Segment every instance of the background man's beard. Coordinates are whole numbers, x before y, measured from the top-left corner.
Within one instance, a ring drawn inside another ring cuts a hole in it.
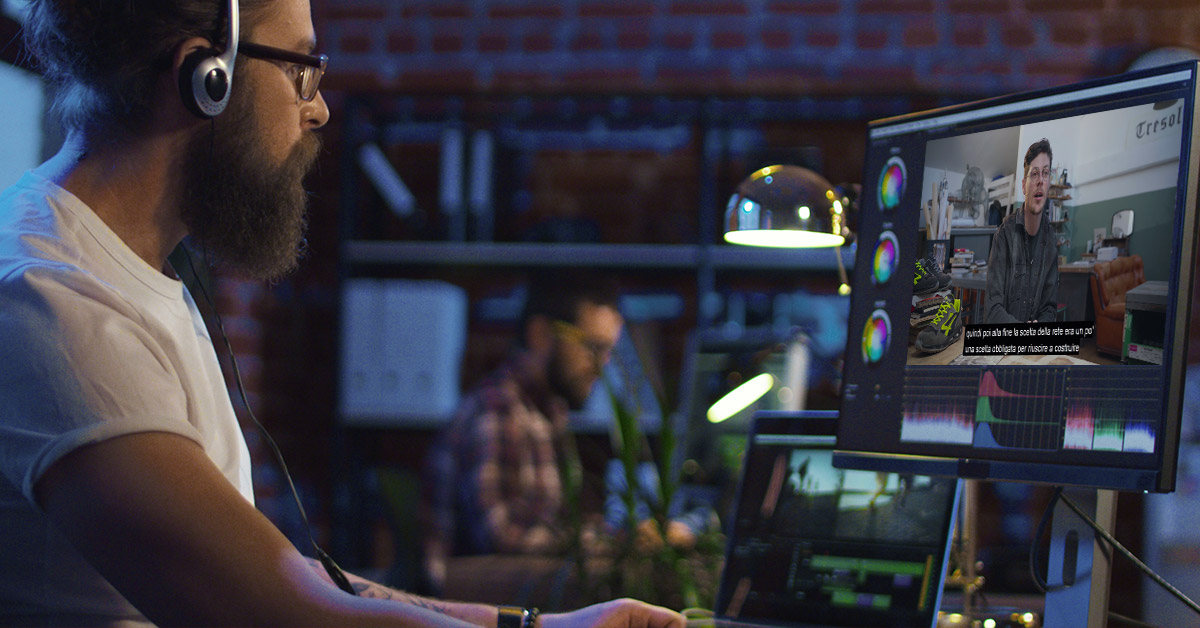
[[[547,381],[551,391],[563,398],[567,403],[569,408],[574,411],[582,410],[591,392],[590,388],[586,391],[581,391],[574,387],[566,376],[566,372],[562,359],[556,351],[551,357],[547,367]]]
[[[320,146],[319,136],[312,132],[306,132],[282,164],[274,165],[261,144],[262,135],[249,107],[234,102],[211,131],[197,133],[189,144],[185,161],[185,190],[182,215],[192,240],[233,274],[252,279],[275,280],[294,270],[301,254],[306,224],[307,195],[302,186],[302,179],[315,162]]]

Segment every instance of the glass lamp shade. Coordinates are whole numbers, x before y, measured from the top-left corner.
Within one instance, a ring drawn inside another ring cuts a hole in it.
[[[831,184],[819,174],[806,168],[790,165],[774,165],[757,170],[742,182],[731,197],[726,209],[724,224],[725,241],[734,244],[772,247],[807,248],[840,246],[845,242],[844,225],[844,209]]]

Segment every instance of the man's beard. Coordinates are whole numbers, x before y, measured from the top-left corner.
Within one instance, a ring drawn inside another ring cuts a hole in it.
[[[551,391],[566,400],[569,408],[574,411],[582,410],[591,392],[591,386],[586,390],[581,390],[577,387],[572,385],[573,383],[566,375],[566,370],[557,346],[547,365],[547,382]]]
[[[320,148],[320,138],[315,132],[305,132],[282,164],[274,164],[262,145],[263,135],[249,97],[252,88],[243,81],[241,99],[236,92],[226,112],[214,122],[215,127],[199,132],[190,140],[186,149],[182,217],[192,241],[224,267],[236,275],[250,279],[275,280],[296,269],[305,244],[304,235],[307,224],[307,194],[302,186],[302,179],[314,164]]]

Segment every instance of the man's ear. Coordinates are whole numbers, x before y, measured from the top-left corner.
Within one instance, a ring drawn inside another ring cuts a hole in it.
[[[546,316],[536,315],[528,318],[524,331],[525,346],[536,355],[549,355],[554,343],[554,332],[550,321]]]

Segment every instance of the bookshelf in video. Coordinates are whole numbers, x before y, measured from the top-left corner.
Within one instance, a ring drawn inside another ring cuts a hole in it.
[[[1080,473],[1110,472],[1101,483],[1123,488],[1168,490],[1174,479],[1160,465],[1173,465],[1182,370],[1183,325],[1192,284],[1195,184],[1190,142],[1194,121],[1195,63],[874,123],[870,130],[849,345],[839,449],[1009,463],[1046,463],[1046,473],[1024,466],[1018,479],[1061,481],[1055,465]],[[964,212],[962,199],[982,175],[984,190],[990,180],[1012,186],[986,211]],[[986,252],[952,251],[948,234],[960,228],[991,229]],[[1068,280],[1082,279],[1083,292],[1064,290]]]

